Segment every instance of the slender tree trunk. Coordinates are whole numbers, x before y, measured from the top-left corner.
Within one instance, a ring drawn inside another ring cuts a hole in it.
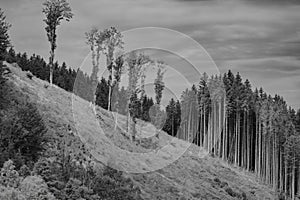
[[[293,158],[292,171],[291,186],[291,194],[292,200],[295,200],[295,156],[293,151],[293,156],[292,160]]]
[[[112,90],[113,82],[112,84],[113,76],[113,63],[112,65],[113,59],[113,49],[108,48],[110,49],[108,49],[107,61],[107,65],[109,73],[108,82],[109,87],[108,102],[108,109],[106,110],[110,111],[111,109],[111,100]]]
[[[298,182],[297,186],[298,185],[297,195],[300,196],[300,162],[299,164],[300,161],[298,160],[298,179],[297,184]]]
[[[206,124],[206,109],[205,108],[206,108],[204,104],[204,115],[203,114],[204,120],[204,128],[203,126],[204,130],[204,147],[207,151],[208,149],[207,143],[207,139]]]
[[[228,153],[227,151],[228,147],[227,143],[228,145],[228,122],[227,113],[225,109],[224,114],[225,112],[225,117],[224,121],[225,119],[224,134],[224,151],[223,156],[224,160],[227,160],[228,158]]]
[[[238,134],[238,122],[239,120],[238,115],[238,111],[236,111],[236,115],[235,128],[235,155],[234,164],[237,165],[238,165],[238,150],[239,152],[238,147],[239,149],[238,142],[239,141]]]
[[[259,114],[255,113],[255,136],[256,134],[255,141],[255,145],[254,149],[255,153],[255,159],[254,157],[255,163],[255,172],[257,176],[258,174],[258,131],[259,133],[258,128],[258,115]]]
[[[258,174],[261,179],[261,159],[262,161],[261,157],[262,153],[261,155],[262,140],[261,137],[262,139],[261,130],[261,124],[259,119],[258,122],[259,123],[258,127],[259,125],[258,130]]]
[[[49,81],[51,86],[53,85],[53,78],[54,64],[54,58],[55,52],[54,54],[54,49],[52,46],[50,53],[49,63],[50,73]]]
[[[288,192],[288,165],[286,157],[284,160],[284,189],[286,195]],[[285,153],[285,149],[284,147],[284,151]]]
[[[222,157],[223,153],[222,151],[223,147],[224,140],[223,142],[222,139],[222,123],[221,121],[223,116],[222,113],[222,102],[220,98],[219,100],[219,110],[218,114],[219,118],[218,119],[218,145],[219,143],[218,153],[219,157]],[[223,133],[224,135],[224,132]]]
[[[49,61],[50,73],[49,81],[51,86],[53,85],[53,79],[54,63],[55,52],[56,42],[56,38],[55,40],[56,34],[56,28],[54,28],[51,33],[51,37],[50,46],[51,46],[50,55]]]
[[[277,156],[275,155],[277,155],[276,150],[276,133],[274,133],[273,142],[273,189],[274,191],[278,188],[277,183],[278,183],[277,176],[278,171],[277,166],[279,164],[276,159]]]
[[[250,171],[251,167],[251,158],[252,152],[251,153],[252,140],[252,136],[251,125],[250,114],[248,110],[247,112],[247,123],[246,134],[248,135],[247,142],[247,170]]]
[[[283,156],[281,150],[283,148],[280,148],[278,152],[279,156],[280,170],[279,168],[280,182],[279,180],[280,186],[280,191],[284,191],[285,187],[284,189],[284,163]]]
[[[211,115],[209,111],[208,118],[208,152],[211,153],[212,147],[211,143],[212,139],[211,126]]]
[[[200,137],[199,140],[200,138],[199,146],[203,147],[203,109],[204,108],[200,107],[200,111],[201,109],[200,114],[200,123],[199,124],[200,128],[200,132],[199,133]],[[200,106],[202,106],[201,104]]]
[[[246,132],[246,123],[247,111],[244,111],[243,122],[243,139],[242,137],[243,141],[242,148],[243,152],[242,159],[243,157],[242,161],[243,160],[242,166],[246,169],[248,169],[247,162],[248,164],[247,159],[248,144],[247,142],[248,136]]]

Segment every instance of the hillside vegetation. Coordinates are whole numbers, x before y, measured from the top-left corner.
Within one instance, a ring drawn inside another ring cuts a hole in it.
[[[115,114],[97,107],[95,114],[89,102],[73,94],[55,86],[51,87],[47,87],[48,83],[35,77],[29,79],[26,74],[20,68],[9,65],[9,68],[12,72],[9,78],[9,82],[14,84],[21,92],[27,95],[37,106],[44,120],[50,135],[58,140],[65,137],[74,138],[74,140],[70,140],[70,149],[74,154],[79,152],[84,159],[83,166],[88,162],[92,162],[97,170],[104,169],[106,164],[114,168],[125,171],[122,176],[130,179],[133,183],[133,188],[139,188],[141,192],[141,199],[276,199],[276,195],[269,187],[258,182],[253,174],[231,166],[217,158],[212,157],[202,148],[179,139],[173,138],[160,130],[158,139],[153,132],[157,132],[153,126],[145,122],[141,121],[137,121],[137,128],[142,130],[136,142],[132,142],[126,135],[125,130],[125,116],[118,115],[118,121],[119,127],[114,128]],[[68,126],[70,126],[74,136],[68,135]]]

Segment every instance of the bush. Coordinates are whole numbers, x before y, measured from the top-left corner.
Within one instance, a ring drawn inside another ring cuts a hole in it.
[[[55,198],[49,191],[48,187],[42,178],[41,178],[37,176],[27,176],[20,184],[20,190],[22,193],[26,198],[27,199],[34,199],[39,200],[37,199],[51,200],[55,200]]]
[[[17,93],[12,90],[6,97],[7,102],[2,104],[6,109],[2,113],[2,117],[0,114],[0,153],[0,167],[6,160],[11,159],[14,161],[18,170],[23,164],[29,164],[28,166],[32,165],[32,163],[37,161],[41,153],[44,149],[44,145],[47,141],[45,135],[47,131],[46,127],[44,124],[43,120],[36,107],[33,103],[29,102],[27,98],[21,96]]]
[[[0,110],[6,107],[2,104],[8,100],[6,98],[7,94],[7,90],[8,90],[7,86],[5,82],[7,81],[7,74],[11,73],[10,72],[8,68],[5,65],[4,66],[2,61],[0,61]]]
[[[2,169],[0,171],[0,185],[4,186],[5,187],[17,188],[19,185],[20,179],[19,174],[15,169],[15,167],[12,160],[9,160],[5,162]]]
[[[7,66],[2,63],[4,62],[0,61],[0,86],[4,84],[4,83],[7,79],[7,77],[6,77],[10,72],[9,68],[7,68]]]
[[[6,187],[0,185],[0,199],[3,200],[26,200],[24,196],[25,195],[22,195],[20,191],[14,188]]]
[[[221,182],[220,185],[221,188],[227,187],[228,185],[228,183],[226,182]]]
[[[217,184],[221,184],[221,182],[219,178],[214,178],[214,182],[219,183]]]
[[[247,196],[245,192],[242,192],[242,196],[241,194],[242,198],[242,200],[247,200]]]
[[[238,196],[238,194],[231,189],[233,188],[228,187],[224,190],[231,196],[234,197]]]
[[[130,200],[141,199],[140,194],[141,192],[139,188],[134,186],[133,182],[128,178],[124,178],[121,172],[111,168],[107,167],[104,171],[103,175],[98,175],[95,179],[92,187],[95,192],[103,199],[110,198],[108,199],[117,200]]]
[[[20,168],[19,172],[20,176],[21,176],[25,177],[30,175],[30,169],[25,165],[24,165]]]
[[[14,164],[12,160],[9,160],[4,163],[3,167],[0,171],[0,199],[3,200],[41,200],[39,199],[48,200],[55,200],[54,196],[50,193],[48,187],[42,178],[38,176],[31,176],[23,177],[19,175],[15,168]],[[23,169],[27,167],[22,167]]]

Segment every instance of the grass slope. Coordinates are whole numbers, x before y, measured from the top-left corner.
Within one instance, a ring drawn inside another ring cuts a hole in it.
[[[131,142],[126,134],[126,117],[108,112],[100,108],[96,108],[96,113],[93,111],[88,102],[56,86],[45,88],[48,83],[35,77],[31,80],[26,77],[26,72],[21,71],[19,68],[8,65],[12,72],[10,79],[20,90],[30,96],[31,99],[36,102],[41,112],[49,130],[54,136],[58,133],[67,133],[67,125],[70,125],[79,141],[88,149],[87,155],[91,155],[100,167],[107,164],[113,167],[126,171],[126,176],[130,177],[142,190],[144,199],[234,199],[276,199],[275,194],[269,187],[258,182],[253,174],[244,171],[236,167],[230,166],[224,162],[217,158],[212,158],[201,148],[181,140],[169,136],[163,132],[159,132],[159,138],[154,136],[157,130],[150,124],[145,122],[139,121],[137,126],[139,142]],[[116,117],[113,116],[117,116],[117,122],[118,126],[115,128]]]

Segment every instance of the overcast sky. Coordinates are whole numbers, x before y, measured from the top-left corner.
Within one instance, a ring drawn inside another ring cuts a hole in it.
[[[157,27],[168,28],[186,34],[203,46],[215,62],[222,74],[230,68],[235,72],[239,71],[244,79],[249,78],[254,88],[262,86],[268,93],[273,94],[277,93],[284,96],[288,104],[296,108],[300,108],[300,78],[300,6],[297,1],[275,0],[222,0],[119,0],[69,0],[70,4],[74,13],[74,17],[69,23],[63,22],[58,31],[58,46],[56,54],[56,58],[60,63],[64,61],[70,66],[76,68],[80,66],[89,52],[89,47],[85,44],[84,33],[93,26],[103,29],[114,25],[123,32],[133,28],[150,27]],[[0,6],[5,12],[8,21],[13,25],[10,31],[11,40],[17,51],[39,54],[48,59],[49,46],[44,28],[42,9],[42,0],[0,0]],[[182,41],[172,41],[171,44],[186,55],[198,56],[196,51]],[[167,38],[162,38],[156,42],[164,42]]]

